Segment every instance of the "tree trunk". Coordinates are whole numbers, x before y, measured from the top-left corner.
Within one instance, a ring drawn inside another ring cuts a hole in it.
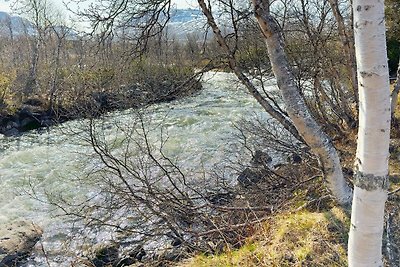
[[[40,47],[39,40],[35,39],[34,41],[33,39],[32,50],[32,54],[31,63],[28,76],[24,87],[24,94],[27,96],[33,93],[36,93],[38,85],[37,80],[37,69],[39,58],[39,53]]]
[[[357,68],[355,59],[355,55],[354,44],[352,39],[346,30],[344,19],[339,9],[338,0],[328,0],[335,18],[337,22],[338,26],[338,31],[346,56],[346,67],[351,80],[354,95],[356,103],[358,103],[358,91],[357,72]]]
[[[275,119],[289,132],[297,139],[300,141],[304,141],[300,135],[297,130],[289,120],[281,113],[272,107],[266,99],[262,96],[258,90],[254,85],[248,78],[240,68],[237,63],[231,50],[222,35],[221,31],[216,23],[211,11],[207,6],[204,0],[198,0],[198,3],[204,15],[206,16],[208,25],[211,27],[216,37],[217,41],[227,55],[228,62],[231,69],[242,83],[246,87],[249,92],[265,110],[269,114]]]
[[[63,39],[66,35],[60,36],[55,30],[55,33],[57,37],[57,46],[55,56],[54,69],[50,92],[50,100],[49,107],[53,112],[57,105],[56,103],[57,97],[58,85],[60,66],[60,61],[61,51]]]
[[[359,110],[359,127],[356,160],[357,173],[354,180],[355,185],[348,248],[349,266],[383,266],[382,259],[382,242],[385,202],[387,198],[389,145],[390,131],[390,100],[389,77],[386,49],[384,14],[384,1],[378,0],[353,0],[355,42],[357,63],[358,68],[359,96],[360,101]]]
[[[285,52],[280,28],[273,17],[269,14],[269,1],[262,0],[253,0],[255,10],[255,14],[259,25],[266,39],[270,62],[280,90],[282,94],[289,116],[300,134],[310,147],[312,151],[318,158],[328,182],[329,188],[340,204],[345,204],[350,203],[351,199],[351,190],[344,179],[338,154],[329,138],[323,131],[311,115],[296,83],[287,58]]]

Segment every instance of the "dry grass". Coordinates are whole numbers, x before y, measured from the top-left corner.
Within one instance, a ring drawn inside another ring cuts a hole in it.
[[[197,256],[180,265],[181,267],[232,266],[324,266],[347,266],[346,252],[347,234],[349,222],[345,213],[340,209],[335,207],[328,211],[320,212],[301,211],[293,213],[280,214],[264,224],[255,236],[248,240],[246,245],[237,250],[231,251],[227,251],[219,255],[214,255],[210,256],[202,255]]]

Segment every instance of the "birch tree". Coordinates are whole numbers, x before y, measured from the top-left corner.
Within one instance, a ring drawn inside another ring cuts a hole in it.
[[[339,157],[336,150],[328,137],[314,119],[311,115],[298,87],[297,86],[286,55],[280,28],[276,21],[270,13],[270,4],[268,0],[253,0],[255,15],[266,41],[270,60],[274,74],[277,80],[277,83],[283,97],[289,116],[303,138],[317,157],[323,167],[324,173],[327,179],[329,188],[340,204],[346,204],[350,202],[351,198],[351,191],[344,180]]]
[[[354,21],[356,54],[358,70],[359,92],[359,127],[356,164],[357,169],[353,199],[351,224],[349,242],[349,266],[382,266],[381,252],[385,201],[387,197],[388,178],[388,167],[390,123],[390,101],[389,76],[386,53],[384,14],[384,3],[378,0],[363,1],[359,0],[353,3],[355,16]],[[331,189],[342,203],[340,191],[346,192],[345,187],[337,187],[341,184],[340,171],[340,164],[336,159],[335,151],[320,140],[328,140],[310,115],[296,87],[284,49],[279,27],[269,11],[269,1],[253,0],[256,18],[265,37],[273,70],[286,105],[290,117],[306,141],[323,162],[335,162],[335,165],[330,165],[337,171],[336,175],[330,177]]]
[[[383,266],[381,251],[383,230],[385,202],[387,198],[388,178],[388,165],[390,130],[390,100],[389,77],[386,49],[384,14],[384,1],[376,0],[355,0],[353,3],[356,56],[358,69],[359,91],[359,127],[356,158],[356,172],[349,240],[349,251],[348,256],[349,266]]]

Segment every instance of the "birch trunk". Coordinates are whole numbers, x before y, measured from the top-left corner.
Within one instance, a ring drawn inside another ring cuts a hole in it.
[[[219,44],[226,54],[231,69],[242,83],[246,87],[249,92],[265,110],[269,114],[280,123],[289,132],[297,139],[300,141],[304,141],[300,135],[297,130],[289,120],[280,112],[274,109],[264,97],[260,93],[251,81],[250,81],[237,64],[233,54],[221,32],[214,18],[210,8],[207,5],[204,0],[198,0],[198,3],[204,15],[206,16],[208,25],[211,27]]]
[[[387,198],[389,145],[390,131],[390,100],[389,77],[387,61],[384,16],[384,0],[353,0],[355,41],[359,87],[359,125],[356,166],[358,168],[354,183],[355,185],[348,247],[349,251],[348,256],[349,266],[383,266],[382,259],[382,242],[385,202]]]
[[[280,90],[286,106],[289,116],[300,134],[318,158],[328,182],[328,186],[340,204],[345,204],[350,203],[352,194],[351,190],[344,179],[340,162],[337,152],[329,138],[323,131],[311,115],[296,83],[287,58],[285,52],[280,29],[274,18],[269,14],[269,1],[263,0],[253,0],[255,10],[255,14],[259,25],[266,39],[270,62]]]

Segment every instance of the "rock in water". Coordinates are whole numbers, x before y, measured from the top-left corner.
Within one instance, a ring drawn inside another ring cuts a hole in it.
[[[254,155],[251,161],[252,166],[256,167],[261,166],[266,166],[270,163],[272,162],[272,158],[268,155],[269,154],[260,150],[256,150]]]
[[[16,266],[22,261],[26,259],[31,254],[32,250],[35,245],[40,239],[43,233],[42,229],[30,222],[22,221],[4,225],[0,225],[0,267],[12,266]]]
[[[288,158],[288,162],[292,164],[299,164],[303,161],[302,160],[301,156],[295,153],[291,154]]]
[[[116,266],[120,259],[119,258],[119,244],[112,242],[108,243],[106,243],[98,244],[93,247],[91,252],[89,256],[90,260],[95,267],[97,267]]]

